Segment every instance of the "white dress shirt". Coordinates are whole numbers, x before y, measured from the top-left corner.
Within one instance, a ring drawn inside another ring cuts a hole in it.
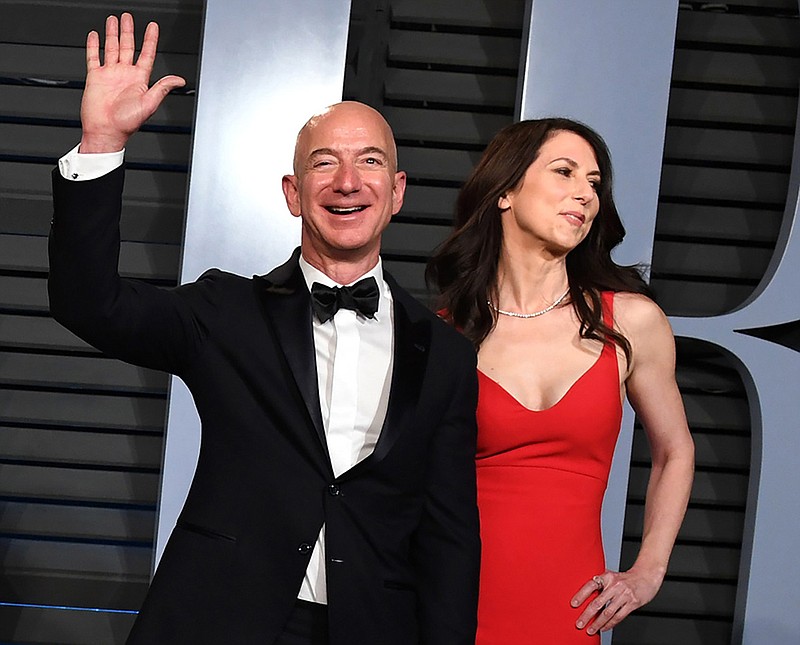
[[[79,144],[58,160],[59,173],[66,179],[74,181],[86,181],[98,178],[112,171],[123,164],[124,150],[108,153],[91,153],[83,154],[78,152]]]
[[[384,422],[388,405],[394,354],[393,303],[391,291],[383,278],[381,259],[374,268],[353,282],[371,276],[376,279],[379,289],[379,305],[374,318],[369,319],[351,310],[341,309],[328,322],[320,323],[315,316],[312,323],[321,411],[334,476],[338,477],[373,452]],[[77,146],[58,161],[60,173],[66,180],[79,181],[96,179],[122,165],[124,152],[80,154]],[[298,594],[300,599],[327,604],[325,560],[325,528],[323,524]],[[329,286],[341,286],[300,257],[299,264],[309,291],[314,281]]]
[[[374,319],[368,319],[352,310],[340,309],[331,320],[321,324],[314,316],[313,331],[321,412],[334,474],[337,477],[371,454],[377,442],[387,412],[393,362],[394,347],[391,291],[383,279],[382,264],[379,258],[378,265],[357,280],[371,276],[375,278],[379,288],[379,304]],[[325,548],[323,526],[314,548],[298,597],[313,602],[326,603]],[[299,263],[308,288],[315,282],[328,286],[340,286],[301,257]]]

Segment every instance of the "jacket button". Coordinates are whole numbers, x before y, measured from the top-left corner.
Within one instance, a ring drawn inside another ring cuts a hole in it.
[[[301,543],[298,547],[298,552],[302,554],[306,554],[312,551],[312,546],[309,544],[305,543]]]
[[[342,493],[341,492],[339,485],[335,484],[332,484],[328,486],[328,491],[331,496],[338,496]]]

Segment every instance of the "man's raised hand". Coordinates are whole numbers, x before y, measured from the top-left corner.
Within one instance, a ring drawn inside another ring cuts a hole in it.
[[[93,31],[88,34],[86,48],[87,76],[81,107],[81,118],[83,131],[79,152],[84,153],[115,152],[124,148],[128,139],[156,110],[166,96],[171,90],[185,85],[185,80],[179,76],[169,75],[161,78],[150,88],[149,83],[155,58],[159,34],[157,23],[152,22],[147,25],[140,54],[134,64],[135,45],[133,16],[124,12],[119,21],[116,16],[108,16],[105,26],[104,61],[100,62],[100,46],[98,33]]]

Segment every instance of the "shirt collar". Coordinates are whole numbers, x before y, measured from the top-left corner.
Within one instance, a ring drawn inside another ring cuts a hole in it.
[[[299,265],[309,292],[313,283],[318,282],[328,287],[343,286],[349,286],[362,279],[373,276],[377,282],[379,291],[379,307],[373,319],[364,319],[364,321],[377,322],[390,325],[393,318],[392,310],[393,304],[393,297],[391,289],[383,278],[382,260],[379,256],[376,266],[347,285],[341,285],[308,263],[301,254],[299,258]],[[319,323],[315,316],[314,318],[315,325]]]
[[[308,289],[311,290],[311,285],[315,282],[331,287],[338,286],[349,286],[362,279],[368,277],[374,277],[377,282],[379,287],[384,284],[381,258],[379,257],[376,266],[364,274],[358,277],[346,285],[338,283],[311,265],[300,254],[299,261],[299,265]]]

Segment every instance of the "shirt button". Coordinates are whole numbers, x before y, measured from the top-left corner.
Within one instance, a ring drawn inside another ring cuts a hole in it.
[[[342,493],[341,492],[339,485],[335,484],[332,484],[328,486],[328,491],[331,496],[338,496]]]
[[[302,554],[306,554],[312,551],[312,547],[310,544],[306,543],[301,543],[298,547],[298,552]]]

